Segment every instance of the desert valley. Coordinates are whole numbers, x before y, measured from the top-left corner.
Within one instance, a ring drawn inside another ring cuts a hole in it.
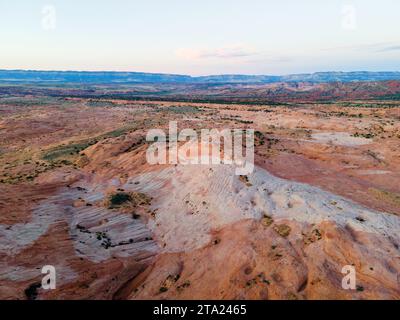
[[[2,80],[0,91],[0,299],[400,299],[400,81],[392,79],[354,82],[324,79],[320,80],[289,81],[285,79],[266,81],[229,79],[221,83],[207,79],[197,83],[184,81],[127,83],[93,83],[79,86],[73,79],[54,83],[14,82]],[[179,128],[254,129],[255,167],[251,174],[236,176],[231,165],[150,165],[146,160],[146,133],[151,129],[168,130],[169,121],[177,121]],[[41,288],[43,265],[53,265],[57,272],[57,287],[54,291]],[[343,267],[349,265],[356,270],[356,289],[346,290],[342,288]]]

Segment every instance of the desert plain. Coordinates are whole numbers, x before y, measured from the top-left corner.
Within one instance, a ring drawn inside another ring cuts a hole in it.
[[[283,96],[277,101],[234,99],[236,92],[246,92],[246,88],[230,89],[231,99],[198,101],[202,88],[194,100],[161,98],[96,97],[72,90],[58,96],[55,91],[15,89],[0,96],[0,299],[400,299],[400,103],[395,99],[380,99],[348,89],[349,94],[339,99],[334,95],[324,100],[309,94],[307,86],[295,89],[301,96]],[[255,169],[250,175],[237,176],[230,165],[148,165],[145,153],[149,145],[145,138],[148,130],[156,128],[167,130],[169,121],[177,121],[179,128],[255,129]],[[58,273],[56,290],[41,289],[41,270],[44,265],[53,265]],[[356,271],[356,289],[346,291],[342,286],[342,267],[351,265]],[[398,82],[388,83],[398,88]]]

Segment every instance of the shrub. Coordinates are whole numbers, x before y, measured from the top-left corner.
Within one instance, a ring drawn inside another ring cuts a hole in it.
[[[130,195],[130,194],[123,192],[120,192],[110,195],[109,202],[110,202],[110,206],[115,207],[115,206],[119,206],[123,204],[132,199]]]

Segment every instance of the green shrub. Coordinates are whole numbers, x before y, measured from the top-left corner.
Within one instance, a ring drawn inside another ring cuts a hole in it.
[[[112,194],[109,199],[110,203],[110,206],[115,207],[115,206],[119,206],[123,204],[128,201],[131,201],[132,198],[131,198],[130,194],[123,192],[117,192],[119,193]]]

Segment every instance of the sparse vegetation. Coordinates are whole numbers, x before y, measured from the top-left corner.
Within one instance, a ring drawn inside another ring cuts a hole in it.
[[[382,190],[374,188],[369,188],[368,190],[371,195],[380,201],[385,203],[385,202],[395,206],[400,206],[400,194],[384,190]]]
[[[115,208],[120,206],[129,201],[131,201],[132,198],[130,194],[123,192],[118,192],[109,196],[109,204],[110,202],[109,208]]]
[[[168,111],[179,114],[190,113],[197,113],[201,111],[199,107],[188,105],[190,106],[171,106],[167,108]]]
[[[273,218],[270,216],[266,214],[264,214],[262,219],[261,220],[262,225],[266,226],[264,227],[269,227],[273,222]]]
[[[316,228],[315,227],[312,231],[306,234],[303,234],[303,240],[305,245],[309,245],[309,244],[313,243],[322,239],[322,236],[320,230]]]
[[[239,178],[240,181],[244,183],[247,187],[251,187],[252,185],[249,181],[249,180],[248,176],[244,175],[240,175]]]
[[[179,292],[181,292],[186,288],[190,287],[191,284],[189,280],[185,280],[187,281],[184,281],[181,285],[177,286],[176,290]]]
[[[285,224],[278,224],[280,225],[275,225],[273,228],[280,236],[285,238],[288,237],[291,231],[291,227]]]
[[[120,192],[113,193],[108,196],[105,203],[109,209],[116,209],[124,207],[131,208],[133,209],[138,207],[150,205],[152,198],[147,196],[143,193],[137,192],[124,192],[118,191]]]

